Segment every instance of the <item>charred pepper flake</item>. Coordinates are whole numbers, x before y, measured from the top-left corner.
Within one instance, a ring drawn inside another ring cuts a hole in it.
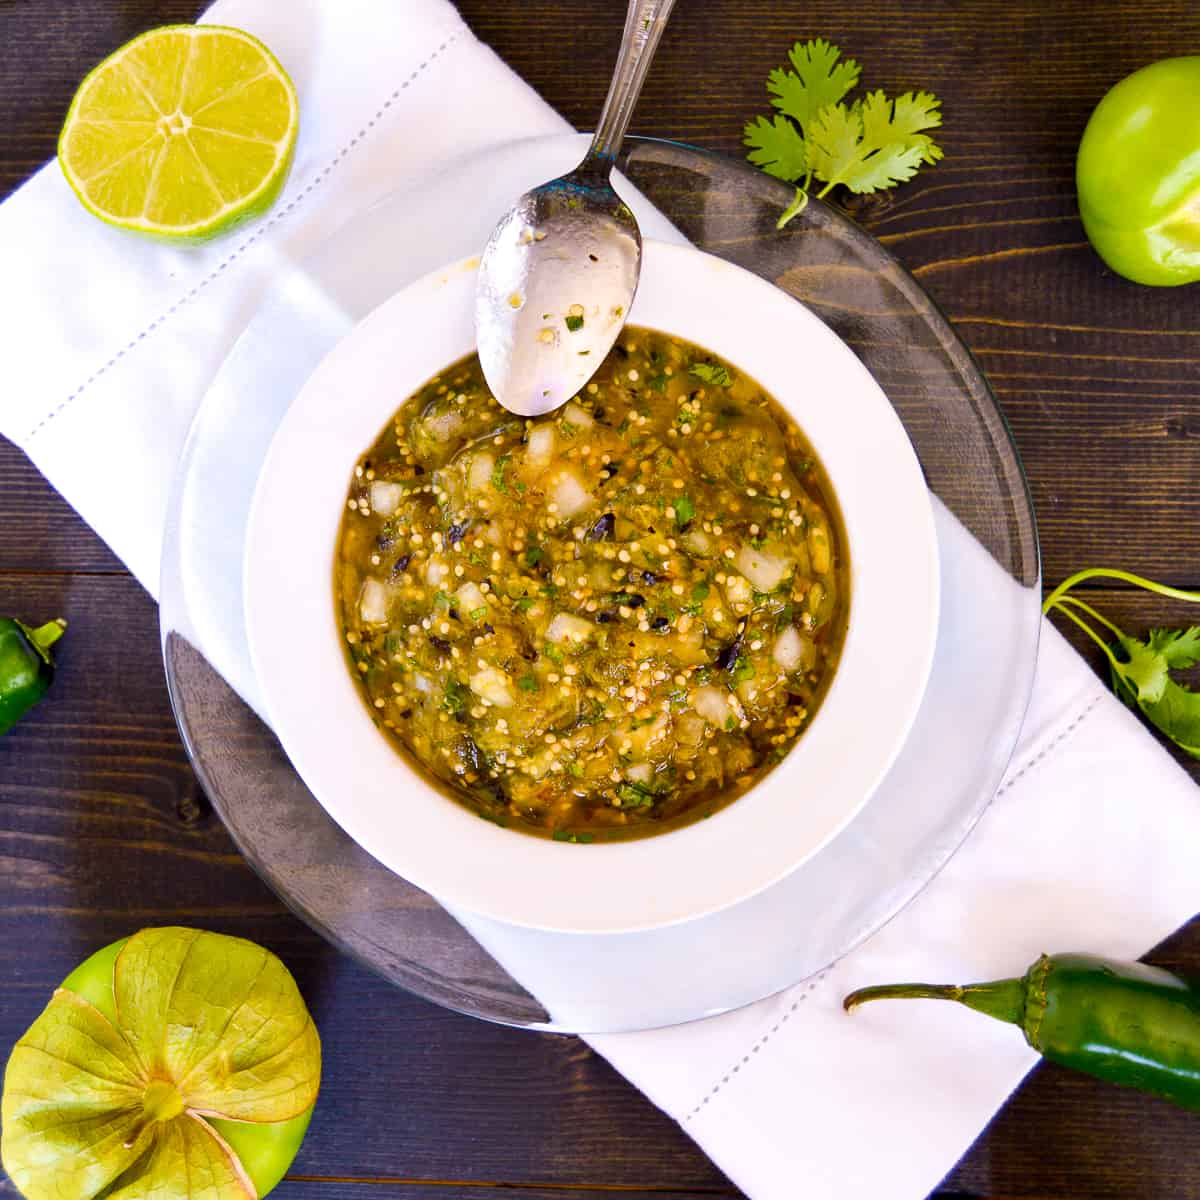
[[[741,632],[720,651],[713,664],[717,670],[726,671],[731,670],[741,655],[743,647],[743,636]]]
[[[392,575],[398,575],[403,574],[408,568],[411,562],[412,555],[408,554],[404,554],[397,559],[392,568]]]
[[[634,568],[629,573],[630,582],[643,584],[647,586],[653,586],[664,581],[667,576],[643,569]]]
[[[447,543],[452,547],[460,543],[463,539],[470,526],[470,522],[465,522],[451,524],[447,530],[446,539]]]
[[[1020,1028],[1030,1046],[1051,1061],[1113,1083],[1148,1091],[1189,1109],[1200,1110],[1200,980],[1188,980],[1148,964],[1118,962],[1085,954],[1042,955],[1022,977],[971,985],[896,984],[861,988],[843,999],[846,1012],[874,999],[919,998],[950,1000]]]
[[[615,515],[611,512],[606,512],[594,522],[586,534],[586,541],[593,542],[612,539],[615,527]]]
[[[54,677],[54,662],[50,650],[66,630],[66,622],[60,618],[33,629],[14,618],[0,619],[0,736],[5,733],[44,696]]]
[[[470,735],[464,735],[460,741],[462,756],[471,769],[477,772],[482,772],[486,766],[486,759],[475,740]]]

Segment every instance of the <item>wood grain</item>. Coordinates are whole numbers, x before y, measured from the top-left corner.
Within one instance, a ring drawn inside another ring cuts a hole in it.
[[[325,1032],[328,1066],[321,1111],[282,1197],[480,1200],[503,1189],[532,1200],[576,1200],[614,1194],[673,1200],[738,1194],[682,1132],[577,1040],[527,1035],[468,1021],[390,989],[309,933],[246,868],[197,791],[173,725],[163,684],[153,603],[13,446],[0,443],[0,609],[36,617],[62,612],[72,620],[52,698],[0,743],[0,1047],[12,1043],[71,965],[88,950],[146,923],[192,922],[254,938],[278,950],[295,969]],[[1004,405],[1024,457],[1040,517],[1047,579],[1102,561],[1188,586],[1200,583],[1200,333],[1194,290],[1141,289],[1110,276],[1086,246],[1073,201],[1073,153],[1088,112],[1110,84],[1139,64],[1200,45],[1200,12],[1191,2],[930,0],[919,5],[878,0],[680,0],[633,128],[738,154],[742,123],[766,108],[763,81],[796,37],[829,36],[865,64],[864,82],[893,90],[927,86],[944,97],[946,161],[897,192],[853,200],[849,209],[919,277],[979,357]],[[1051,1068],[1038,1068],[936,1193],[942,1198],[1186,1200],[1200,1196],[1200,1148],[1194,1115]],[[0,194],[14,187],[49,156],[73,86],[99,58],[145,27],[196,16],[192,0],[0,0]],[[577,127],[590,127],[602,100],[625,6],[619,1],[523,0],[518,6],[466,0],[460,6],[471,26]],[[1095,589],[1092,602],[1130,629],[1190,618],[1184,609],[1115,589]],[[1200,973],[1200,922],[1156,950],[1154,961]]]

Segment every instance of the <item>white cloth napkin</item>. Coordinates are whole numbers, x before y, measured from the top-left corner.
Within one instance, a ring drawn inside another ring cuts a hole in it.
[[[1190,781],[1051,629],[1046,629],[1033,706],[1009,777],[981,825],[930,888],[889,926],[825,975],[730,1015],[674,1029],[597,1037],[591,1043],[680,1123],[754,1200],[879,1197],[916,1200],[935,1186],[1035,1060],[1015,1031],[944,1004],[895,1004],[843,1016],[839,998],[853,986],[896,978],[968,979],[1018,973],[1042,950],[1080,949],[1136,957],[1194,914],[1200,892],[1189,850],[1200,837],[1200,799]],[[0,301],[5,336],[0,430],[20,444],[150,590],[155,590],[165,503],[179,447],[204,389],[270,282],[303,258],[343,222],[391,191],[425,182],[456,159],[515,137],[561,132],[565,124],[473,37],[443,0],[312,0],[283,6],[270,0],[219,0],[204,19],[246,27],[271,45],[298,84],[304,121],[292,178],[277,208],[256,226],[199,251],[139,243],[94,221],[79,208],[53,163],[0,208],[0,255],[7,266]],[[492,929],[484,941],[516,976],[537,987],[538,965]]]

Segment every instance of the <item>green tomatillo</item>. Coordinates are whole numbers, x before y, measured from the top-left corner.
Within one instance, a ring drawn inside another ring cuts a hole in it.
[[[1080,211],[1087,236],[1098,253],[1115,272],[1137,283],[1161,286],[1181,285],[1200,279],[1200,55],[1166,59],[1142,68],[1118,83],[1100,100],[1085,129],[1077,159],[1077,187]]]
[[[180,1200],[257,1200],[280,1182],[305,1136],[320,1082],[320,1044],[315,1027],[291,975],[276,956],[249,941],[192,929],[149,928],[96,952],[70,974],[14,1048],[4,1076],[0,1149],[5,1170],[26,1200],[84,1200],[154,1195]]]

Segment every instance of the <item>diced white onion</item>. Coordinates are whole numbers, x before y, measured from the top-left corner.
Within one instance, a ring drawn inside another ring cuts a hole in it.
[[[434,439],[441,442],[448,442],[461,430],[463,423],[461,415],[453,410],[447,410],[424,419],[424,423],[427,429]]]
[[[562,419],[580,432],[591,429],[594,423],[592,416],[579,405],[572,401],[563,408],[561,415]]]
[[[773,591],[783,580],[791,570],[792,564],[788,559],[768,554],[744,545],[738,552],[734,561],[737,568],[750,582],[756,590],[764,593]]]
[[[469,465],[467,476],[467,485],[469,490],[475,492],[486,491],[490,486],[495,463],[492,454],[485,452],[474,454]]]
[[[752,606],[753,592],[750,582],[743,576],[739,575],[729,574],[723,587],[724,594],[729,605],[737,612],[746,612]]]
[[[515,697],[506,674],[493,667],[484,667],[470,676],[469,687],[476,695],[497,707],[511,707],[515,701]]]
[[[375,480],[370,483],[369,496],[369,501],[371,509],[380,515],[387,516],[394,514],[399,505],[403,495],[403,488],[399,483],[387,481]]]
[[[686,549],[693,553],[702,557],[710,557],[714,552],[715,548],[710,536],[701,529],[693,527],[683,536],[683,543]]]
[[[694,747],[699,745],[704,735],[705,722],[697,714],[684,712],[677,720],[675,726],[675,733],[676,741],[682,746]]]
[[[556,515],[562,519],[569,519],[592,504],[592,496],[573,472],[567,471],[562,474],[552,486],[549,495],[550,500],[556,505]]]
[[[786,672],[792,672],[805,665],[811,659],[814,648],[811,642],[805,638],[792,626],[788,626],[777,637],[772,652],[774,660],[778,666]]]
[[[571,614],[557,613],[552,619],[546,631],[547,640],[556,644],[575,643],[589,637],[595,630],[591,622]]]
[[[486,606],[486,599],[477,585],[473,581],[468,581],[456,590],[455,595],[458,611],[463,615],[469,617],[473,613]]]
[[[625,771],[626,776],[630,781],[642,784],[648,783],[652,777],[653,773],[653,766],[649,763],[641,763],[630,767]]]
[[[425,568],[425,580],[430,587],[439,587],[448,577],[450,573],[450,567],[446,561],[437,557],[431,557],[428,561]]]
[[[827,531],[823,525],[815,524],[809,529],[808,540],[812,569],[816,575],[825,575],[831,570],[831,550]]]
[[[536,467],[543,467],[549,464],[553,456],[555,447],[555,433],[552,425],[548,423],[534,427],[529,433],[526,451],[526,456],[529,463]]]
[[[360,618],[364,624],[386,624],[389,595],[388,590],[382,582],[368,578],[363,584],[359,601]]]
[[[653,745],[659,741],[668,731],[670,724],[670,719],[666,713],[659,713],[652,722],[632,730],[628,736],[632,753],[639,758],[645,756]]]
[[[703,628],[697,624],[687,631],[676,633],[672,640],[670,647],[673,656],[680,665],[697,665],[707,662],[710,656],[704,647],[704,637]]]
[[[726,694],[714,686],[704,686],[694,690],[691,696],[692,707],[698,714],[715,727],[722,728],[727,720],[732,715]]]

